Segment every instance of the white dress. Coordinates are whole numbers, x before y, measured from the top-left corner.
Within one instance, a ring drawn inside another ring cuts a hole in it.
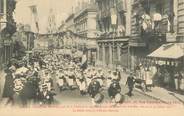
[[[145,72],[146,85],[152,85],[152,79],[150,75],[150,72],[148,71]]]

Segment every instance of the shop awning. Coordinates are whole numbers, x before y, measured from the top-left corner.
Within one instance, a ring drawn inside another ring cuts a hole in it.
[[[169,44],[164,44],[156,50],[150,54],[149,53],[148,57],[161,58],[176,59],[180,58],[180,57],[184,56],[184,43],[167,43]]]

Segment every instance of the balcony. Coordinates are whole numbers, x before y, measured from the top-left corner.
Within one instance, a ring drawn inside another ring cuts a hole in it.
[[[145,47],[146,46],[146,42],[143,40],[144,39],[139,36],[132,36],[129,41],[129,45],[132,47]]]
[[[117,4],[117,9],[119,12],[123,11],[124,13],[127,9],[126,10],[126,5],[123,1],[119,1]]]

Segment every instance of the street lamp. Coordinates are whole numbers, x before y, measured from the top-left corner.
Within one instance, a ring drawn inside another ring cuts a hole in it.
[[[184,44],[183,42],[180,46],[180,47],[183,51],[184,54]],[[184,65],[184,55],[183,57],[183,67]]]
[[[115,11],[115,8],[112,8],[111,11],[111,21],[113,32],[113,44],[112,57],[112,65],[114,65],[114,61],[115,57],[113,51],[114,53],[115,45],[115,39],[114,41],[115,37],[115,32],[117,21],[117,15]]]

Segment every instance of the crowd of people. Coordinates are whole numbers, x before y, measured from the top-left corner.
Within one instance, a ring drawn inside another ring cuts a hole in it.
[[[102,102],[103,98],[102,90],[107,90],[108,94],[114,104],[123,102],[123,96],[121,93],[121,88],[120,84],[121,76],[118,70],[112,71],[114,70],[104,70],[104,69],[91,66],[84,68],[83,67],[80,61],[77,61],[67,56],[58,54],[54,54],[53,52],[48,52],[46,53],[39,53],[34,55],[28,59],[17,62],[11,62],[5,70],[6,74],[5,80],[6,79],[3,93],[3,97],[7,97],[8,99],[7,104],[12,103],[13,105],[17,105],[25,106],[31,101],[35,103],[39,103],[41,105],[50,104],[54,103],[54,97],[56,94],[55,88],[55,82],[57,86],[61,92],[67,90],[72,90],[79,89],[81,96],[90,95],[93,105],[95,105]]]
[[[184,76],[183,69],[175,66],[165,65],[160,65],[156,64],[148,66],[142,65],[140,62],[140,64],[136,66],[135,71],[135,76],[137,80],[141,80],[143,81],[139,81],[144,83],[144,89],[147,90],[151,90],[151,87],[157,85],[155,86],[160,86],[171,90],[178,91],[183,91],[184,89]],[[149,89],[147,88],[150,87]]]
[[[145,66],[140,63],[140,64],[135,67],[135,72],[136,82],[141,84],[143,90],[146,91],[151,90],[151,87],[154,86],[154,81],[153,81],[155,76],[157,72],[157,70],[156,66],[152,65],[153,66]]]

